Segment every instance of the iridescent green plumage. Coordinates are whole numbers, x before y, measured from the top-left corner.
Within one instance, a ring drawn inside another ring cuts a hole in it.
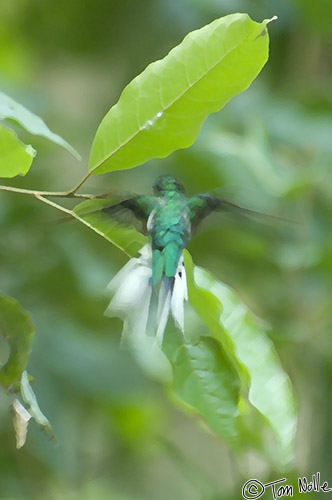
[[[154,196],[138,195],[123,201],[119,204],[104,208],[103,210],[111,215],[121,207],[131,210],[139,220],[143,222],[151,239],[152,253],[153,258],[152,263],[152,278],[153,284],[158,285],[164,275],[168,278],[174,277],[181,254],[191,236],[191,231],[190,210],[188,204],[188,200],[184,194],[184,188],[176,179],[170,176],[164,176],[157,179],[154,185]]]
[[[181,184],[173,178],[168,175],[157,180],[154,186],[154,190],[157,202],[153,211],[149,217],[147,227],[151,240],[153,255],[153,283],[158,285],[163,275],[169,278],[174,277],[181,254],[191,236],[191,223],[190,223],[188,202]]]

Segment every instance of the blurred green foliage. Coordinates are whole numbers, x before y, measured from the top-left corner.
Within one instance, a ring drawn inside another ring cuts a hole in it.
[[[238,204],[290,219],[296,223],[265,223],[218,214],[207,221],[189,247],[196,263],[208,268],[221,280],[231,285],[251,308],[271,325],[270,335],[295,386],[300,413],[296,463],[289,480],[319,471],[327,481],[332,448],[330,386],[332,375],[330,332],[332,316],[331,297],[332,276],[330,223],[332,211],[330,116],[332,105],[331,82],[331,7],[329,1],[277,0],[266,1],[162,0],[127,1],[45,2],[38,0],[2,0],[0,7],[0,88],[41,115],[54,131],[59,132],[85,156],[80,167],[68,155],[36,140],[38,155],[28,176],[14,182],[24,188],[67,189],[81,178],[96,127],[124,86],[151,61],[164,56],[187,32],[230,12],[247,11],[256,21],[278,14],[279,20],[270,26],[271,46],[269,63],[253,86],[207,122],[195,146],[131,171],[118,172],[89,180],[90,191],[97,192],[106,188],[124,191],[150,192],[151,179],[166,171],[180,178],[191,193],[212,189]],[[51,224],[58,214],[32,199],[1,192],[0,287],[16,299],[31,313],[37,332],[28,369],[35,377],[33,388],[46,415],[50,416],[59,445],[55,446],[32,423],[26,446],[17,452],[5,396],[0,397],[0,499],[97,499],[132,500],[143,499],[238,500],[243,483],[251,476],[266,482],[284,476],[249,453],[241,461],[230,456],[225,444],[205,431],[199,423],[175,409],[159,386],[145,377],[128,353],[119,350],[120,321],[102,316],[108,302],[102,293],[113,274],[127,261],[124,255],[84,227]]]

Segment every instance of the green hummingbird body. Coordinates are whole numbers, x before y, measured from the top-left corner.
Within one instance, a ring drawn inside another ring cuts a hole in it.
[[[191,224],[189,216],[189,209],[187,199],[182,193],[172,189],[164,192],[162,196],[158,197],[156,205],[148,220],[147,229],[151,237],[152,250],[153,254],[152,271],[152,279],[154,284],[158,284],[164,274],[168,278],[173,278],[176,272],[179,260],[183,250],[190,239],[191,231]]]
[[[117,207],[126,208],[133,212],[136,218],[144,222],[147,232],[151,238],[152,254],[152,280],[154,285],[158,285],[161,281],[162,277],[171,278],[175,276],[182,252],[191,238],[192,233],[203,218],[220,206],[220,200],[207,194],[197,195],[189,198],[185,196],[183,185],[172,176],[163,176],[157,179],[153,187],[155,196],[137,195],[121,202],[121,203],[104,208],[103,211],[112,215]]]

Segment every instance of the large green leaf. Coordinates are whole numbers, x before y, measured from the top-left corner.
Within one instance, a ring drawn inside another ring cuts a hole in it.
[[[41,118],[31,112],[11,98],[2,92],[0,92],[0,120],[11,119],[17,122],[31,134],[42,136],[63,147],[79,160],[80,156],[74,148],[61,137],[50,130]]]
[[[178,397],[199,412],[206,420],[210,427],[223,436],[232,446],[237,447],[239,438],[238,419],[240,415],[238,406],[240,394],[240,382],[237,374],[219,343],[214,339],[208,336],[200,337],[195,344],[184,341],[183,337],[173,331],[165,337],[163,347],[173,367],[173,390]]]
[[[32,147],[33,146],[23,144],[17,137],[14,131],[5,127],[0,124],[0,177],[13,177],[17,175],[25,175],[28,171],[31,165],[36,152]]]
[[[30,316],[20,305],[15,299],[0,293],[0,333],[4,339],[8,342],[10,348],[10,352],[8,360],[0,370],[0,382],[3,387],[9,389],[19,390],[20,387],[22,374],[26,367],[29,358],[34,331]]]
[[[292,461],[294,452],[294,443],[297,418],[291,384],[288,376],[282,367],[273,344],[264,331],[258,321],[239,299],[231,289],[219,282],[208,272],[200,268],[194,268],[194,280],[191,275],[190,260],[187,255],[186,264],[189,276],[188,284],[189,300],[194,297],[192,304],[199,315],[210,328],[215,337],[219,336],[220,340],[224,346],[226,342],[230,346],[230,350],[249,376],[249,400],[253,406],[259,410],[274,431],[279,443],[279,453],[274,456],[282,463],[288,463]],[[219,301],[221,314],[216,311],[215,300]],[[217,320],[219,324],[219,334],[217,330]]]
[[[233,363],[239,374],[246,384],[249,380],[249,376],[245,364],[244,366],[235,354],[235,349],[233,339],[231,335],[219,320],[223,310],[223,304],[216,295],[211,292],[207,287],[203,287],[197,286],[194,277],[194,273],[195,267],[188,251],[185,251],[185,264],[187,276],[189,302],[209,330],[210,334],[220,343],[228,354],[230,359]]]
[[[132,168],[143,163],[152,158],[165,157],[175,150],[189,146],[194,142],[207,115],[219,110],[235,95],[246,89],[257,75],[268,59],[268,45],[267,20],[257,23],[251,20],[247,14],[233,14],[216,20],[210,24],[187,35],[180,45],[173,49],[164,59],[151,64],[125,88],[118,102],[106,115],[97,131],[92,148],[89,164],[89,169],[99,174],[110,171]]]

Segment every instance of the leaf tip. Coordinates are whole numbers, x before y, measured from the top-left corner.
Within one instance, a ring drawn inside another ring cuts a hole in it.
[[[276,20],[278,20],[278,16],[276,15],[275,14],[272,18],[265,20],[266,25]]]
[[[37,151],[33,148],[31,144],[27,145],[26,144],[25,149],[26,153],[30,155],[33,158],[35,158],[37,153]]]
[[[65,148],[79,161],[83,160],[82,159],[81,155],[71,146],[67,143],[69,147]]]
[[[256,37],[258,38],[262,36],[263,36],[267,35],[268,31],[267,30],[267,25],[275,20],[279,19],[278,18],[276,15],[269,19],[265,19],[262,23],[263,24],[263,28],[262,32]]]

